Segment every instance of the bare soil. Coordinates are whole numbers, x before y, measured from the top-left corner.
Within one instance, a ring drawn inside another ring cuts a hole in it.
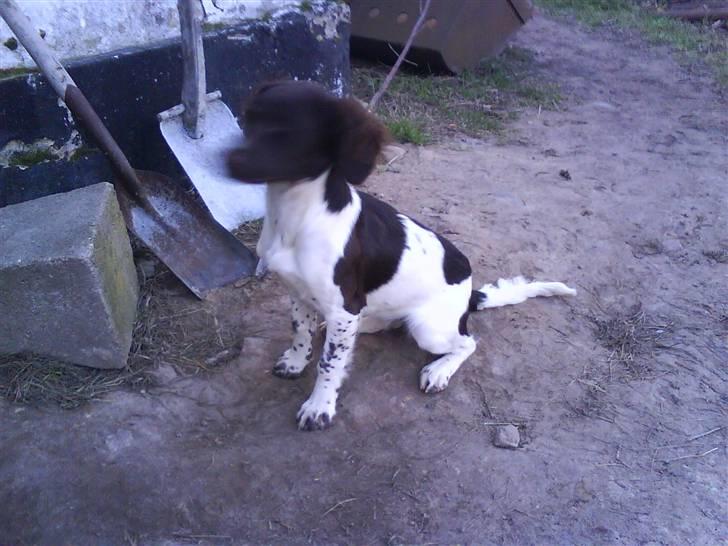
[[[167,323],[195,337],[189,349],[199,374],[177,361],[155,363],[156,386],[140,391],[119,390],[75,410],[0,402],[0,544],[401,544],[716,544],[728,542],[728,264],[722,258],[728,249],[728,106],[702,75],[686,72],[664,51],[537,17],[518,36],[517,45],[535,52],[536,69],[560,84],[565,99],[559,112],[530,108],[509,127],[506,139],[479,140],[453,137],[432,147],[407,147],[407,154],[369,179],[368,189],[447,235],[472,258],[476,283],[519,274],[568,282],[580,290],[577,298],[535,300],[474,315],[470,323],[480,345],[442,394],[426,395],[417,390],[418,369],[429,360],[402,331],[362,337],[333,428],[321,433],[297,432],[293,415],[311,390],[312,369],[296,382],[278,379],[268,372],[287,344],[290,329],[286,291],[273,279],[223,291],[213,302],[197,303],[171,276],[159,280]],[[496,422],[517,425],[521,447],[507,450],[492,445]],[[234,345],[242,349],[230,362],[205,360]]]

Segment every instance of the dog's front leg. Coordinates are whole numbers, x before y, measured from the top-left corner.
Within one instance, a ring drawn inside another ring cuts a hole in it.
[[[312,356],[312,340],[316,330],[317,320],[316,312],[296,296],[291,294],[292,311],[291,311],[293,335],[292,346],[283,353],[272,370],[273,374],[279,377],[290,379],[298,378],[308,364]]]
[[[322,355],[318,364],[317,377],[313,392],[309,398],[302,406],[297,415],[299,429],[306,430],[320,430],[329,426],[335,414],[338,391],[346,375],[346,368],[351,358],[359,325],[359,316],[351,314],[342,309],[331,316],[326,316],[327,331]]]

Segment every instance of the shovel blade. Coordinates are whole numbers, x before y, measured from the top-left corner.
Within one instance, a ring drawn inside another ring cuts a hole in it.
[[[204,298],[212,291],[254,274],[257,259],[254,254],[213,218],[205,206],[168,177],[154,172],[135,170],[136,174],[145,190],[145,200],[141,201],[124,190],[121,184],[116,184],[118,200],[128,228],[198,297]]]
[[[243,133],[229,108],[219,99],[207,103],[203,125],[203,137],[196,139],[190,138],[183,125],[182,115],[164,116],[160,123],[160,129],[167,143],[216,220],[228,230],[233,230],[244,222],[264,217],[265,211],[265,184],[245,184],[228,176],[225,161],[228,151],[240,146],[243,140]]]

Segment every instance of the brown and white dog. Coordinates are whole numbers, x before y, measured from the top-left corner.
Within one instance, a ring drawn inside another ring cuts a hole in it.
[[[231,151],[227,160],[231,174],[243,182],[268,183],[265,220],[258,245],[259,273],[268,269],[277,274],[291,292],[292,306],[293,342],[273,367],[273,374],[286,378],[298,378],[313,356],[312,342],[320,314],[326,322],[326,337],[313,392],[297,414],[298,428],[311,430],[327,428],[335,415],[337,396],[353,352],[357,333],[371,333],[404,324],[421,348],[439,357],[420,371],[420,388],[427,393],[441,392],[464,361],[474,352],[476,344],[466,328],[470,311],[518,303],[535,296],[574,295],[575,291],[559,282],[527,282],[519,277],[473,291],[470,262],[451,242],[379,200],[354,188],[368,177],[387,138],[386,128],[353,98],[336,98],[315,83],[287,81],[264,84],[255,91],[244,109],[243,121],[245,140],[241,148]]]

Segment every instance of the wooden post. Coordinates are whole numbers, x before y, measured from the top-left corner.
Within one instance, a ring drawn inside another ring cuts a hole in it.
[[[184,107],[183,118],[183,124],[190,138],[197,139],[203,136],[204,117],[206,102],[206,88],[205,65],[202,37],[202,10],[199,0],[178,0],[177,4],[180,19],[183,65],[183,81],[181,101]]]

